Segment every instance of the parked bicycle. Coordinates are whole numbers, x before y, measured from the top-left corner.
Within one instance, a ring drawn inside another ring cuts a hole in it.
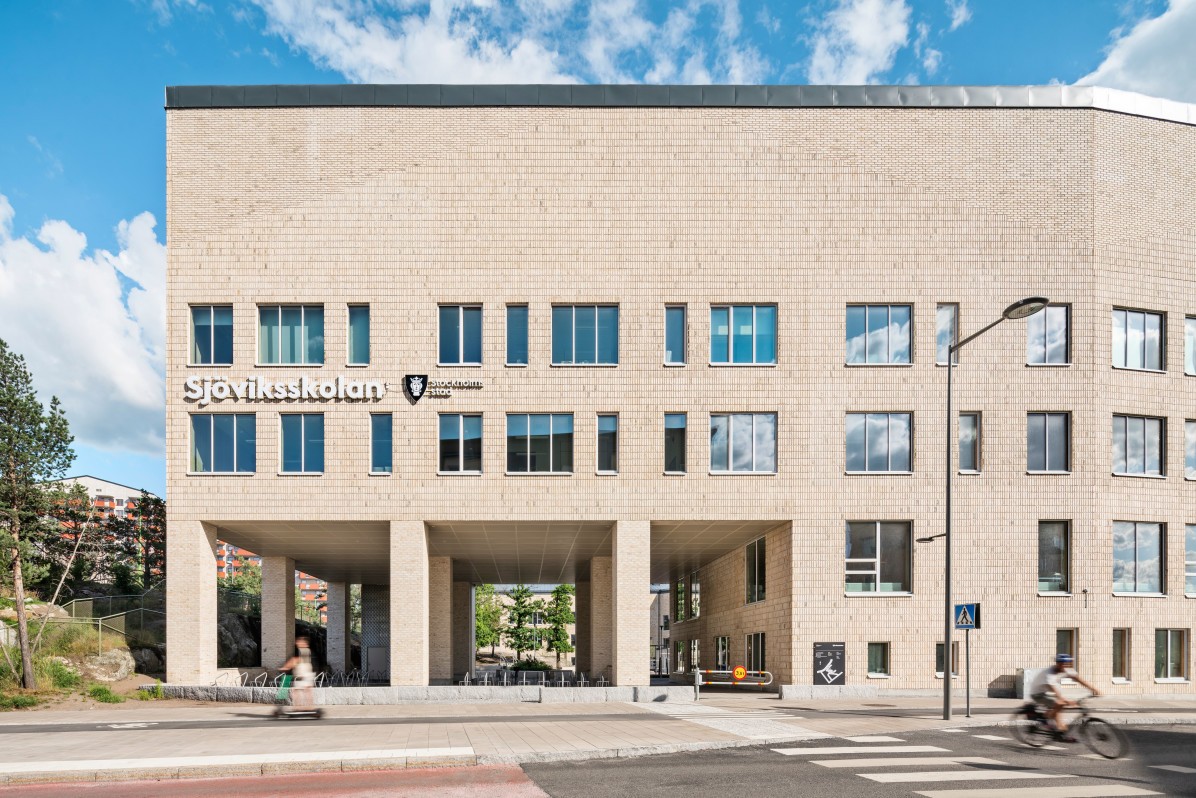
[[[1128,739],[1122,731],[1107,721],[1091,714],[1087,704],[1088,698],[1083,698],[1077,704],[1078,718],[1070,724],[1070,732],[1096,754],[1109,759],[1115,759],[1124,755],[1128,747]],[[1065,742],[1064,737],[1051,725],[1038,704],[1031,701],[1022,706],[1013,716],[1012,734],[1018,741],[1036,749],[1050,742]]]

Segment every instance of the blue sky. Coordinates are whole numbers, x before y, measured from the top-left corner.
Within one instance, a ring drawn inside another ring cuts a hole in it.
[[[1196,103],[1196,0],[687,0],[681,3],[634,0],[115,0],[45,0],[0,3],[0,336],[27,357],[40,392],[63,398],[77,439],[78,459],[73,470],[163,493],[164,187],[164,86],[182,84],[396,82],[908,83],[991,84],[1093,83]]]

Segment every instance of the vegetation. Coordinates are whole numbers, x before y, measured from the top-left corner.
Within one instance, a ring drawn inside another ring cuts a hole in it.
[[[112,704],[124,702],[125,698],[114,693],[108,685],[94,684],[88,690],[88,696],[99,702]]]
[[[26,694],[8,695],[0,694],[0,710],[26,709],[38,705],[38,700],[35,696]]]
[[[544,614],[545,623],[548,627],[545,639],[547,649],[555,653],[556,659],[556,668],[560,668],[561,655],[575,651],[567,627],[575,622],[575,614],[572,607],[572,601],[575,590],[572,584],[559,584],[553,591],[550,601],[545,605]]]
[[[223,585],[229,590],[260,596],[262,592],[262,575],[260,566],[252,563],[245,563],[236,574],[224,580]]]
[[[481,584],[475,590],[475,648],[490,647],[492,657],[505,629],[502,622],[504,610],[503,604],[497,595],[493,584]]]
[[[511,648],[516,652],[516,659],[521,660],[524,652],[537,650],[539,646],[539,632],[534,625],[535,615],[543,609],[543,602],[534,598],[530,588],[524,584],[519,584],[506,594],[512,601],[507,608],[508,624],[503,634]]]
[[[69,690],[78,688],[82,683],[81,675],[59,659],[47,659],[40,663],[39,676],[44,676],[43,681],[48,680],[54,688]]]
[[[550,670],[550,666],[541,660],[528,657],[530,658],[519,659],[512,665],[510,669],[516,671],[546,671]]]
[[[161,700],[165,698],[164,690],[161,683],[156,683],[148,688],[142,688],[137,691],[136,696],[139,700],[145,701],[156,700]]]

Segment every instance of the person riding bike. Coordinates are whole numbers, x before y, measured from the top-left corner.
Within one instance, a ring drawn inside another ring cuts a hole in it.
[[[1061,713],[1068,707],[1077,706],[1077,702],[1068,699],[1062,691],[1061,685],[1064,678],[1068,678],[1090,691],[1093,696],[1099,696],[1100,692],[1089,683],[1082,679],[1071,666],[1074,662],[1074,658],[1066,654],[1057,654],[1054,665],[1038,674],[1032,684],[1030,692],[1032,700],[1038,704],[1047,720],[1057,731],[1064,742],[1076,742],[1076,738],[1070,735]]]

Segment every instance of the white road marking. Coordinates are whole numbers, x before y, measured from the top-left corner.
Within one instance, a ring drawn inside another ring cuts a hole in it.
[[[1187,767],[1178,765],[1155,765],[1150,768],[1181,773],[1196,773],[1196,768]]]
[[[871,774],[856,774],[864,778],[883,783],[906,783],[922,781],[974,781],[1061,778],[1074,778],[1073,774],[1057,774],[1034,770],[995,770],[977,769],[966,771],[936,771]]]
[[[905,746],[885,746],[880,748],[873,746],[819,747],[773,748],[774,752],[789,756],[833,755],[848,754],[903,753],[949,753],[948,749],[935,746],[923,745],[909,745]]]
[[[132,722],[134,723],[112,724],[106,724],[107,728],[118,729],[128,729],[147,728],[152,725],[157,725],[149,722]]]
[[[1005,741],[1009,739],[1008,737],[995,735],[985,734],[974,734],[973,737],[980,739],[1000,741]]]
[[[1090,786],[1042,787],[1016,788],[991,788],[952,790],[920,791],[915,794],[929,798],[1120,798],[1124,796],[1140,796],[1161,795],[1159,793],[1134,787],[1110,785]]]
[[[905,742],[901,739],[896,737],[880,735],[872,735],[870,736],[864,736],[844,737],[843,739],[851,742],[862,743],[893,742]]]
[[[948,729],[941,729],[938,731],[945,733],[963,733],[967,731],[966,729],[958,728],[952,728]]]
[[[946,757],[876,757],[856,759],[812,760],[812,764],[830,768],[858,768],[881,767],[919,766],[943,766],[961,764],[1006,765],[1003,761],[981,757],[959,756],[948,756]]]
[[[1098,754],[1081,754],[1080,757],[1098,760],[1104,760],[1108,758]],[[1126,762],[1135,761],[1131,758],[1127,757],[1123,757],[1116,760],[1120,762]],[[1064,749],[1055,749],[1059,751]]]

